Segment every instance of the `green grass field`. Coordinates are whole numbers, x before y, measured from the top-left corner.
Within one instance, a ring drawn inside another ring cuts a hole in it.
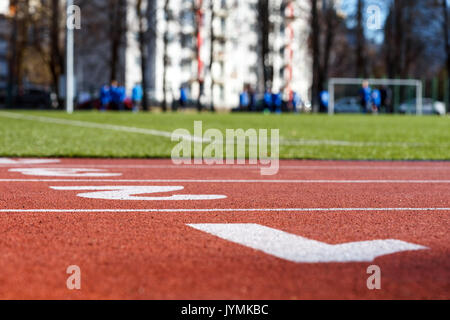
[[[361,159],[384,160],[450,160],[450,117],[442,117],[340,115],[332,117],[325,115],[301,115],[287,114],[283,115],[239,114],[150,113],[146,114],[81,112],[70,115],[60,112],[50,112],[28,111],[9,113],[0,110],[0,157],[91,157],[168,158],[175,143],[168,138],[139,133],[115,131],[101,128],[88,128],[75,125],[54,123],[35,119],[16,119],[14,115],[36,116],[159,130],[169,132],[179,128],[187,128],[192,134],[194,121],[201,120],[205,129],[216,128],[221,130],[241,128],[246,129],[253,128],[280,129],[281,144],[280,149],[281,158],[288,159]]]

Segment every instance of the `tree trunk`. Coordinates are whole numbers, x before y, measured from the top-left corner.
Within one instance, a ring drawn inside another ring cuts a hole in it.
[[[197,109],[200,113],[202,111],[203,107],[201,99],[203,95],[204,87],[204,81],[202,73],[203,71],[203,62],[200,55],[202,45],[203,41],[201,34],[201,29],[203,25],[203,12],[202,8],[203,4],[203,0],[195,0],[196,4],[194,6],[194,11],[196,24],[195,28],[196,40],[196,46],[197,68],[197,81],[199,86],[199,90],[197,98]]]
[[[446,62],[447,70],[447,89],[446,87],[447,92],[450,92],[450,61],[450,48],[449,29],[450,29],[448,13],[447,1],[446,0],[442,0],[443,9],[444,13],[444,20],[443,24],[445,41],[446,52],[447,58]],[[450,107],[449,102],[446,108],[447,108],[447,112],[450,112]]]
[[[51,16],[50,39],[50,70],[52,77],[53,83],[53,87],[57,96],[57,100],[58,106],[60,105],[59,86],[59,81],[60,77],[64,72],[64,60],[60,44],[60,21],[61,17],[60,12],[60,0],[51,0]]]
[[[364,0],[358,0],[357,5],[357,24],[356,31],[357,35],[356,54],[357,76],[365,78],[367,75],[366,69],[365,48],[364,24],[364,17],[363,13],[364,7]]]
[[[318,7],[318,0],[311,0],[311,39],[312,41],[313,73],[311,97],[313,112],[318,112],[320,105],[319,99],[320,87],[320,30]]]
[[[388,78],[393,79],[395,76],[395,72],[394,49],[394,45],[395,23],[395,4],[391,4],[389,11],[390,11],[387,19],[384,32],[385,40],[385,66]]]
[[[142,0],[137,0],[136,7],[137,14],[139,27],[139,38],[138,36],[139,43],[139,47],[141,58],[141,73],[142,83],[143,97],[142,106],[144,111],[148,111],[148,91],[147,68],[147,47],[146,43],[147,35],[147,30],[145,30],[144,24],[146,17],[143,13],[142,4]]]
[[[15,106],[14,91],[16,80],[17,75],[16,64],[17,54],[16,56],[17,48],[17,39],[18,25],[17,8],[16,12],[11,21],[11,33],[9,42],[10,50],[8,61],[8,68],[7,101],[7,105],[10,109]],[[10,5],[16,7],[17,7],[17,0],[11,0]]]
[[[269,0],[258,0],[258,15],[260,39],[261,60],[261,64],[263,80],[263,84],[261,89],[265,91],[271,87],[272,77],[271,67],[268,63],[270,50],[269,37],[270,30],[269,11]]]
[[[167,112],[167,71],[169,63],[168,50],[169,35],[168,32],[168,25],[170,21],[169,14],[169,10],[170,0],[165,0],[164,7],[164,13],[166,21],[166,27],[164,32],[163,41],[163,95],[162,108],[163,112]]]
[[[331,53],[333,46],[336,33],[336,28],[335,21],[336,15],[334,6],[333,4],[326,8],[326,30],[325,43],[325,47],[322,66],[321,70],[322,78],[320,87],[323,89],[323,85],[328,81],[330,59]]]
[[[394,67],[394,77],[400,76],[401,70],[400,66],[402,62],[403,40],[404,35],[403,30],[403,12],[404,8],[402,0],[395,0],[394,2],[395,30],[394,41],[393,45],[394,53],[394,61],[393,59]]]
[[[215,111],[214,96],[214,84],[215,84],[212,70],[214,62],[214,52],[215,36],[213,23],[215,19],[214,2],[214,0],[210,0],[211,24],[210,22],[210,58],[209,71],[211,80],[210,91],[210,98],[211,100],[210,111],[213,112]]]
[[[120,59],[120,53],[119,51],[122,44],[122,39],[125,31],[124,24],[124,18],[126,14],[126,0],[110,0],[109,10],[110,36],[111,51],[110,68],[110,81],[119,80],[118,75]]]

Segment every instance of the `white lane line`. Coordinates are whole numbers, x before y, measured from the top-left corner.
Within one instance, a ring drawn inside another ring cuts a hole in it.
[[[92,128],[116,131],[134,133],[157,136],[171,139],[172,135],[172,132],[158,130],[133,127],[90,122],[49,117],[28,115],[18,114],[19,113],[4,112],[0,112],[0,116],[14,119],[35,121],[44,123],[48,123],[64,125],[68,125],[80,127]],[[189,135],[190,136],[183,136],[183,138],[188,140],[195,141],[203,141],[203,138],[197,138],[193,136]]]
[[[150,169],[205,169],[210,170],[223,169],[227,170],[232,169],[236,169],[257,170],[263,168],[263,166],[257,165],[215,165],[211,166],[205,165],[124,165],[90,164],[83,164],[73,163],[75,164],[61,165],[52,165],[51,168],[62,168],[80,166],[92,168],[113,168]],[[374,166],[366,165],[368,166],[348,165],[313,166],[303,165],[305,166],[285,165],[280,165],[280,170],[349,170],[423,170],[450,170],[450,161],[448,166],[394,166],[396,165],[388,166],[380,166],[376,165]],[[2,164],[0,161],[0,167],[15,166],[23,166],[27,164]],[[46,168],[44,164],[43,168]]]
[[[9,166],[20,165],[20,166],[24,165],[51,164],[55,163],[59,163],[62,161],[59,159],[29,159],[25,158],[16,160],[8,158],[0,158],[0,165],[5,166]]]
[[[122,176],[122,173],[111,173],[106,169],[80,168],[44,168],[40,167],[38,168],[14,168],[7,170],[10,172],[18,172],[28,176],[63,177],[100,177],[115,177]]]
[[[106,182],[129,183],[265,183],[288,184],[446,184],[450,183],[450,180],[256,180],[234,180],[230,179],[214,180],[190,179],[0,179],[0,183],[19,182]]]
[[[326,263],[371,262],[381,256],[408,251],[429,249],[427,247],[394,239],[363,241],[351,242],[333,245],[286,232],[276,229],[257,224],[234,224],[187,224],[192,228],[231,242],[257,250],[281,259],[297,263]]]
[[[359,212],[365,211],[372,212],[434,212],[432,211],[441,212],[450,211],[450,208],[444,208],[442,208],[247,208],[228,208],[220,209],[216,208],[212,209],[176,209],[178,208],[170,209],[0,209],[0,213],[181,213],[226,212],[306,212],[352,212],[350,211]]]

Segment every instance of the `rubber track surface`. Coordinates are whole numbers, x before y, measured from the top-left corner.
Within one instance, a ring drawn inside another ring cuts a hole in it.
[[[0,299],[415,299],[450,299],[450,210],[428,210],[376,211],[372,210],[344,211],[261,211],[257,209],[286,208],[450,208],[450,162],[374,162],[282,161],[279,174],[263,178],[257,168],[250,166],[173,166],[169,160],[126,160],[62,159],[58,164],[0,164]],[[194,229],[186,225],[202,223],[254,223],[330,244],[381,239],[396,239],[425,246],[428,250],[410,251],[383,256],[370,263],[293,263]],[[173,194],[211,194],[226,195],[227,199],[194,201],[128,201],[89,199],[76,196],[82,191],[62,191],[49,188],[60,186],[183,186],[184,190]],[[31,176],[9,170],[20,168],[94,168],[123,174],[117,177],[93,178]],[[72,292],[66,288],[66,268],[71,265],[79,265],[82,272],[82,290]],[[380,266],[382,273],[382,290],[367,290],[367,267],[372,264]],[[112,209],[172,209],[172,212],[116,212]],[[370,180],[403,180],[416,182],[377,183]],[[238,182],[225,180],[272,180],[284,182]],[[315,182],[310,180],[341,180],[349,183]],[[81,210],[77,212],[50,212],[54,209]],[[255,209],[254,211],[234,211],[228,209]],[[179,211],[181,209],[200,209],[204,211]],[[81,212],[88,209],[99,209],[94,212]],[[368,182],[354,184],[354,179]],[[155,182],[129,180],[161,180]],[[46,208],[49,212],[35,212]],[[291,183],[285,180],[303,180]]]

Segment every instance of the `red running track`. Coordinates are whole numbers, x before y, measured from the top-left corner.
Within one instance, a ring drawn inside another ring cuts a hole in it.
[[[25,159],[19,162],[0,160],[0,299],[415,299],[450,299],[450,218],[450,162],[373,162],[283,161],[277,176],[262,176],[257,168],[250,166],[173,166],[169,160],[119,160],[63,159],[56,163],[28,164]],[[427,249],[400,252],[377,257],[374,261],[356,262],[293,262],[192,228],[187,224],[256,224],[329,244],[394,239],[422,246]],[[168,193],[148,194],[138,196],[205,195],[224,195],[225,199],[172,201],[114,200],[81,197],[77,194],[96,191],[58,190],[54,188],[81,186],[177,186],[185,189]],[[101,169],[103,173],[115,173],[121,175],[106,177],[74,177],[60,172],[55,177],[53,168]],[[71,291],[66,288],[66,268],[71,265],[80,265],[82,276],[82,289]],[[381,268],[381,290],[367,290],[367,267],[374,264]]]

